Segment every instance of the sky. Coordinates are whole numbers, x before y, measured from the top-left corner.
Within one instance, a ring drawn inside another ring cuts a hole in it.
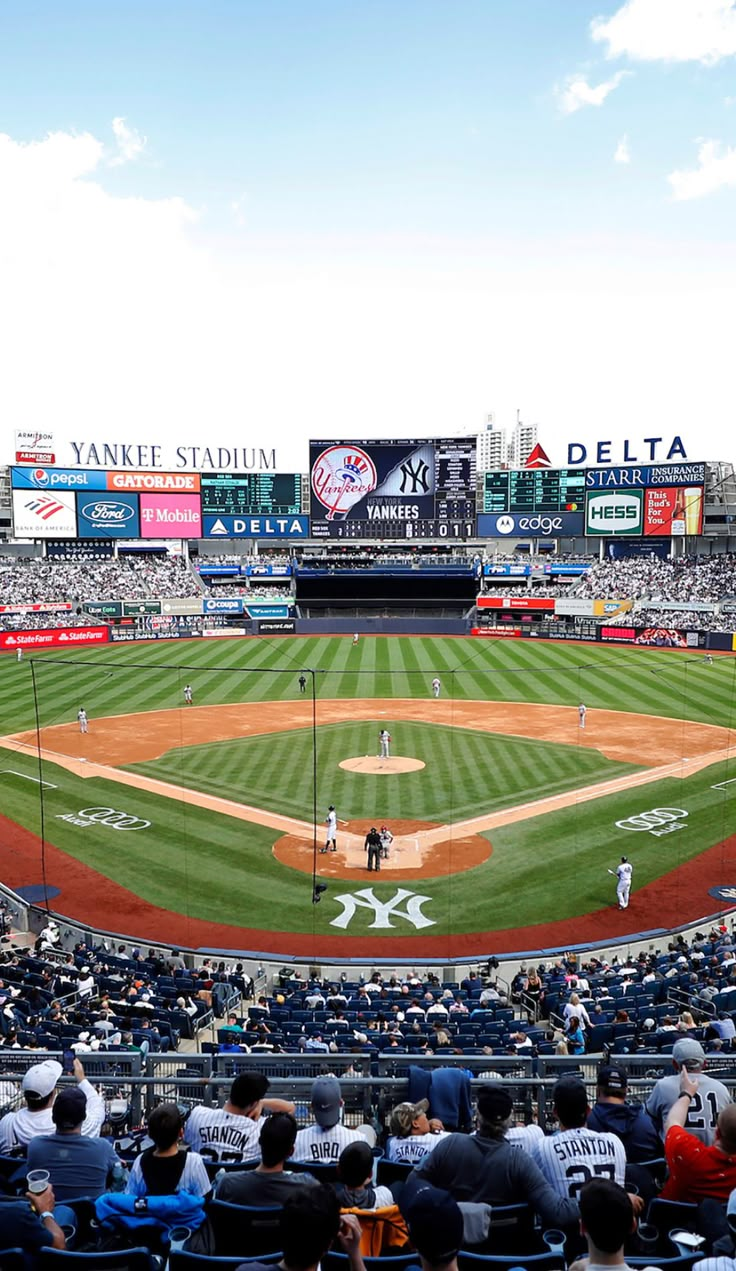
[[[129,0],[125,6],[90,0],[5,0],[0,11],[0,462],[11,458],[13,429],[52,430],[61,438],[276,446],[281,470],[306,465],[306,439],[454,435],[482,429],[490,412],[500,426],[533,421],[553,462],[565,462],[567,443],[612,439],[614,461],[627,439],[681,436],[689,459],[735,459],[732,361],[736,287],[736,0],[319,0]]]

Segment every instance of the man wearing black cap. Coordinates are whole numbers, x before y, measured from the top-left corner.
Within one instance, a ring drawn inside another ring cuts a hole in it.
[[[115,1166],[120,1164],[109,1139],[82,1136],[82,1126],[85,1120],[87,1100],[82,1088],[78,1086],[64,1088],[59,1091],[52,1108],[53,1121],[56,1130],[54,1134],[35,1137],[29,1142],[27,1160],[29,1170],[47,1169],[57,1202],[63,1202],[82,1195],[95,1198],[105,1192]]]
[[[590,1130],[613,1133],[622,1141],[628,1163],[638,1163],[655,1159],[661,1155],[661,1142],[651,1118],[642,1105],[627,1102],[628,1075],[622,1066],[603,1064],[598,1070],[596,1102],[588,1117],[587,1125]]]
[[[457,1271],[457,1255],[463,1241],[464,1222],[462,1213],[455,1199],[446,1191],[430,1185],[424,1184],[410,1190],[406,1203],[401,1203],[402,1213],[408,1225],[411,1241],[419,1254],[423,1271]]]
[[[549,1227],[565,1227],[578,1223],[579,1211],[576,1201],[557,1195],[528,1153],[519,1150],[504,1138],[511,1123],[514,1102],[507,1090],[500,1084],[490,1084],[480,1088],[477,1104],[477,1131],[471,1135],[453,1133],[444,1138],[415,1170],[410,1178],[422,1180],[450,1192],[455,1200],[502,1205],[527,1201]]]

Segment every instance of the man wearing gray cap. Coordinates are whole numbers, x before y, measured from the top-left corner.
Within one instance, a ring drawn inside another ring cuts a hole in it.
[[[708,1146],[714,1143],[719,1114],[731,1101],[729,1092],[724,1084],[704,1074],[705,1054],[700,1043],[695,1038],[685,1037],[675,1044],[672,1053],[674,1073],[657,1081],[645,1105],[661,1137],[664,1138],[664,1124],[670,1110],[681,1095],[680,1073],[683,1069],[697,1076],[697,1089],[691,1099],[684,1125],[685,1130]]]
[[[322,1162],[337,1162],[343,1149],[353,1142],[367,1140],[372,1147],[375,1142],[375,1134],[367,1125],[358,1130],[353,1130],[341,1124],[343,1103],[339,1081],[333,1074],[316,1078],[312,1086],[311,1105],[315,1121],[297,1133],[292,1159],[297,1161]]]
[[[57,1085],[63,1071],[61,1064],[54,1060],[46,1060],[30,1067],[23,1076],[22,1087],[26,1107],[7,1114],[0,1122],[0,1153],[6,1155],[19,1147],[25,1147],[34,1136],[55,1134],[52,1107],[57,1094]],[[86,1098],[85,1115],[81,1129],[82,1135],[92,1137],[98,1136],[105,1117],[104,1101],[86,1078],[81,1061],[75,1058],[73,1070],[78,1086]]]

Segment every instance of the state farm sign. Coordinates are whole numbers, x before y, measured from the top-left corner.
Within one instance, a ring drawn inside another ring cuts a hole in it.
[[[9,632],[0,632],[0,649],[11,650],[30,650],[107,643],[109,630],[107,626],[93,626],[91,627],[65,628],[45,630],[20,630]]]

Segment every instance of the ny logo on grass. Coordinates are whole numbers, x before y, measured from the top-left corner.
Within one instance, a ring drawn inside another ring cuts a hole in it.
[[[365,888],[353,894],[341,894],[333,898],[343,905],[343,913],[331,921],[331,925],[344,929],[348,927],[358,907],[373,911],[374,921],[370,923],[370,928],[394,928],[391,917],[402,918],[418,929],[436,925],[434,921],[427,918],[421,911],[422,904],[433,899],[429,896],[417,894],[405,889],[398,889],[390,900],[383,902],[375,896],[372,888]],[[398,908],[406,900],[405,911]]]

